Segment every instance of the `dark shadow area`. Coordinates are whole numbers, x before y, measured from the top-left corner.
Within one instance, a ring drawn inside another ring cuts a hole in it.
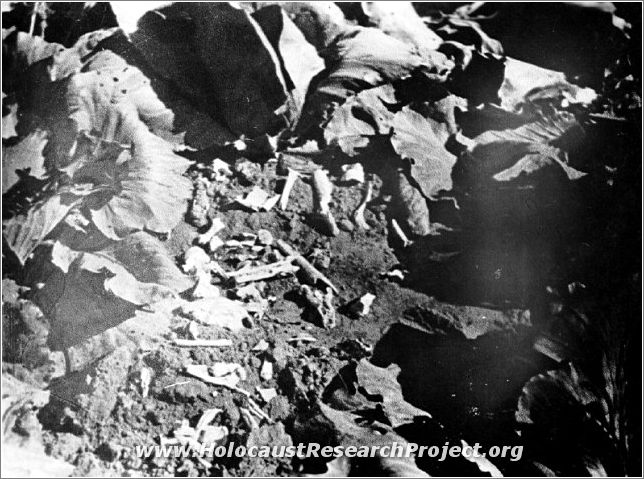
[[[520,437],[516,435],[514,413],[523,386],[532,376],[553,367],[554,363],[532,349],[532,335],[524,330],[521,334],[509,332],[492,332],[473,340],[468,340],[459,332],[455,331],[444,334],[427,334],[415,328],[401,324],[392,326],[375,347],[372,362],[382,368],[394,363],[401,367],[401,372],[398,377],[405,399],[415,406],[429,412],[435,420],[444,427],[444,437],[454,440],[461,438],[472,444],[477,442],[484,446],[499,445],[522,445]],[[518,462],[506,460],[494,461],[507,475],[523,475],[533,473],[532,468]],[[422,444],[435,445],[430,434],[422,428],[412,428],[404,436],[409,440],[416,440]],[[449,465],[434,465],[436,475],[448,474]],[[458,471],[451,470],[449,474],[454,476]]]

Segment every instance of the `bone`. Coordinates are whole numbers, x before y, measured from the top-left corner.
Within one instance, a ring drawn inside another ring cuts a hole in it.
[[[291,258],[300,267],[300,271],[305,282],[308,284],[315,286],[320,282],[332,289],[334,293],[339,294],[338,290],[328,278],[318,270],[314,266],[287,243],[284,240],[278,239],[275,243],[278,250],[285,255]]]
[[[394,230],[399,238],[402,242],[405,248],[409,246],[414,243],[412,241],[408,239],[404,232],[395,219],[391,221],[391,223]]]
[[[313,205],[314,210],[312,218],[315,224],[323,234],[330,236],[337,236],[339,233],[339,229],[330,211],[329,205],[332,198],[333,185],[329,179],[327,173],[323,170],[317,170],[312,173]]]
[[[333,301],[333,291],[328,287],[326,293],[324,293],[307,285],[300,285],[300,292],[309,309],[309,314],[312,314],[313,318],[313,322],[318,324],[328,329],[334,328],[336,325],[336,313],[332,303]]]
[[[296,181],[299,176],[298,172],[288,167],[288,175],[281,195],[279,204],[282,210],[286,210],[291,192],[294,185]]]
[[[255,267],[248,268],[244,268],[238,271],[227,273],[227,276],[232,279],[238,284],[240,284],[272,278],[295,273],[299,270],[298,266],[292,264],[296,258],[291,257],[281,261]]]
[[[232,341],[229,339],[216,339],[212,340],[198,339],[194,340],[184,339],[176,339],[172,342],[175,346],[184,347],[229,347],[233,345]]]
[[[367,205],[371,200],[373,192],[373,182],[370,178],[366,183],[365,188],[363,192],[363,196],[362,200],[360,204],[354,212],[353,216],[353,220],[357,227],[364,230],[369,230],[370,228],[366,221],[364,217],[364,213]]]
[[[198,237],[198,243],[201,245],[208,245],[216,234],[225,228],[225,224],[223,222],[220,218],[213,219],[210,227],[208,231]]]

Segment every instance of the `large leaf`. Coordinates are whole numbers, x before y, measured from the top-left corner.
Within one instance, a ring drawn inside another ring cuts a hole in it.
[[[132,42],[155,72],[165,80],[173,82],[178,91],[196,104],[202,105],[210,115],[222,118],[234,133],[253,137],[283,125],[282,113],[291,122],[295,111],[289,103],[290,98],[288,86],[280,64],[280,59],[263,30],[248,12],[226,3],[207,3],[177,2],[170,5],[150,4],[149,11],[136,13],[141,16],[137,23],[137,29],[129,35]]]
[[[609,425],[601,414],[601,400],[584,377],[572,365],[566,369],[553,371],[536,376],[525,385],[518,403],[516,418],[522,433],[522,437],[529,443],[540,443],[531,456],[551,469],[558,475],[587,475],[598,477],[609,475],[622,475],[623,471],[614,469],[618,453],[608,432]]]
[[[508,57],[505,64],[505,76],[499,92],[502,107],[508,110],[518,112],[532,105],[542,103],[552,103],[557,107],[561,106],[562,102],[587,104],[593,101],[597,95],[591,88],[582,88],[569,82],[563,73],[543,68]]]
[[[168,297],[172,297],[192,286],[193,281],[183,275],[171,261],[165,248],[160,242],[145,233],[139,232],[97,251],[89,252],[74,250],[60,242],[56,242],[50,251],[43,249],[29,265],[27,278],[32,282],[37,281],[43,283],[35,291],[33,299],[51,320],[52,328],[50,335],[51,346],[55,348],[67,347],[116,325],[134,316],[137,308],[153,304]]]
[[[563,176],[570,180],[576,180],[586,175],[567,164],[566,150],[573,150],[580,144],[584,137],[583,129],[572,115],[561,114],[551,118],[543,118],[516,128],[496,131],[492,130],[481,134],[474,139],[474,144],[459,164],[467,170],[465,176],[459,177],[468,183],[481,185],[481,179],[505,182],[523,177],[524,178],[540,173],[551,172],[558,177]],[[459,174],[465,172],[459,167]]]
[[[131,152],[118,169],[113,185],[116,194],[105,204],[97,208],[91,208],[92,219],[98,228],[108,237],[118,239],[133,231],[145,229],[160,233],[169,233],[183,217],[188,200],[191,195],[191,181],[181,175],[190,163],[174,154],[169,144],[148,132],[142,124],[128,116],[124,120],[123,128],[132,127]]]
[[[44,161],[42,152],[47,142],[47,134],[43,131],[36,131],[31,134],[15,145],[7,146],[3,145],[2,150],[3,154],[2,175],[2,193],[6,192],[19,181],[20,176],[19,172],[23,174],[27,174],[41,180],[45,174]]]
[[[191,163],[173,153],[171,145],[151,133],[141,119],[159,125],[171,120],[171,114],[152,92],[146,79],[134,67],[116,71],[100,69],[74,75],[68,80],[65,101],[61,107],[71,121],[55,124],[52,136],[53,144],[62,146],[52,148],[54,158],[49,158],[51,167],[63,168],[76,181],[93,182],[102,199],[91,205],[92,219],[104,235],[117,240],[133,231],[145,229],[166,234],[182,219],[191,190],[191,182],[181,175]]]
[[[316,442],[326,445],[359,446],[387,446],[391,447],[394,442],[405,448],[407,441],[383,424],[360,425],[360,417],[345,411],[340,411],[319,403],[319,413],[308,422],[303,424],[296,424],[296,428],[301,427],[306,433],[307,441]],[[369,459],[370,469],[375,474],[386,477],[430,477],[417,466],[414,457],[384,457],[377,451],[375,456]],[[352,461],[348,467],[352,470],[359,461]],[[359,467],[353,473],[359,476]]]
[[[457,158],[444,147],[449,135],[446,124],[424,117],[406,106],[394,116],[393,123],[394,133],[391,142],[397,154],[403,158],[411,160],[411,175],[427,198],[433,198],[441,191],[449,191],[452,187],[451,172]]]
[[[270,43],[273,47],[280,61],[280,66],[285,78],[286,86],[292,98],[295,108],[295,115],[298,116],[303,107],[310,82],[315,76],[325,68],[324,62],[318,55],[315,49],[305,38],[303,34],[280,7],[274,5],[260,9],[251,16],[261,27]]]
[[[324,139],[329,146],[338,146],[342,151],[350,156],[355,156],[359,149],[367,145],[370,137],[376,135],[385,135],[389,134],[394,114],[388,110],[386,104],[395,104],[394,88],[390,85],[383,86],[365,90],[350,98],[341,106],[335,110],[331,119],[324,129]]]
[[[330,395],[327,402],[337,409],[352,411],[356,414],[364,414],[368,409],[377,410],[382,410],[384,416],[378,420],[389,425],[394,428],[413,423],[416,417],[432,418],[427,412],[413,406],[404,399],[397,377],[401,369],[395,365],[384,368],[375,366],[366,359],[362,359],[358,364],[349,366],[339,373],[341,380],[336,382],[325,392],[325,396]],[[338,388],[334,390],[333,386],[337,384]]]
[[[365,15],[369,19],[369,23],[379,28],[389,35],[402,41],[413,45],[423,54],[436,50],[443,40],[435,33],[427,27],[410,2],[388,2],[376,1],[374,2],[362,2],[362,10]]]
[[[36,248],[58,224],[62,221],[72,208],[82,200],[83,196],[71,191],[62,191],[51,196],[31,207],[27,213],[13,217],[3,222],[3,234],[8,246],[23,265],[27,259]]]
[[[340,35],[324,52],[324,57],[327,64],[327,75],[321,79],[305,104],[305,108],[296,131],[301,136],[311,135],[327,119],[338,105],[342,105],[347,99],[361,91],[410,77],[413,73],[417,73],[429,83],[439,83],[444,81],[453,65],[443,54],[434,51],[430,58],[420,56],[413,47],[392,37],[377,29],[357,27]]]

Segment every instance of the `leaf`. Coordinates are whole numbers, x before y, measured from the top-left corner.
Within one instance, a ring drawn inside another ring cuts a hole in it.
[[[205,111],[214,117],[223,118],[226,124],[235,134],[254,137],[283,125],[284,120],[277,112],[284,113],[288,121],[292,120],[293,108],[286,103],[290,96],[277,54],[259,25],[247,12],[226,3],[198,3],[184,2],[158,8],[154,3],[138,22],[137,30],[130,35],[130,39],[142,56],[160,77],[173,83],[181,94],[196,104],[203,105]]]
[[[341,34],[324,52],[324,57],[327,64],[327,74],[317,84],[307,101],[295,134],[304,137],[311,136],[320,125],[329,117],[336,107],[343,104],[347,99],[361,91],[410,77],[414,72],[423,77],[428,84],[444,82],[453,64],[442,54],[434,52],[430,59],[421,57],[413,47],[385,34],[380,29],[357,27]]]
[[[287,88],[294,102],[296,114],[296,120],[303,107],[310,82],[315,76],[325,68],[324,62],[318,55],[315,48],[305,38],[303,34],[286,14],[283,9],[276,5],[260,8],[260,9],[252,15],[264,32],[275,51],[280,61],[280,68],[284,75]]]
[[[103,250],[104,254],[125,267],[138,281],[146,283],[155,283],[166,287],[178,293],[185,291],[195,285],[194,281],[183,274],[172,259],[164,244],[149,234],[142,232],[135,232],[122,240]]]
[[[555,165],[559,165],[568,178],[573,181],[581,178],[587,174],[581,172],[567,165],[565,162],[558,158],[559,150],[552,147],[544,147],[539,153],[531,153],[526,155],[516,163],[510,167],[494,175],[493,179],[497,181],[508,182],[517,179],[522,176],[529,176],[547,167]]]
[[[468,173],[470,182],[479,182],[483,178],[506,182],[521,178],[525,179],[538,172],[552,172],[556,175],[562,175],[569,180],[577,180],[587,174],[577,170],[567,163],[564,149],[573,150],[580,145],[585,136],[583,130],[572,115],[561,114],[550,118],[543,118],[516,128],[497,131],[488,131],[474,138],[474,145],[468,152],[471,161],[461,164],[473,169]]]
[[[435,33],[427,27],[410,2],[377,2],[361,2],[362,10],[364,14],[368,17],[370,23],[394,38],[413,45],[422,53],[436,50],[443,40]]]
[[[131,155],[123,161],[117,171],[114,181],[115,195],[102,206],[91,209],[91,219],[103,234],[114,239],[119,239],[134,231],[146,229],[159,233],[169,233],[183,217],[188,200],[191,196],[192,185],[189,179],[182,176],[189,162],[173,153],[169,144],[148,132],[143,125],[129,117],[122,120],[124,128],[131,127]]]
[[[7,146],[3,145],[2,192],[6,192],[19,181],[20,176],[18,172],[26,173],[38,179],[42,179],[45,174],[44,161],[42,152],[47,142],[47,133],[39,130],[34,132],[15,145]]]
[[[337,409],[345,410],[372,420],[376,419],[381,423],[386,424],[396,429],[403,425],[413,423],[417,417],[431,419],[431,415],[407,402],[404,398],[400,385],[397,379],[400,370],[398,366],[392,365],[386,368],[381,368],[374,365],[366,359],[362,359],[359,363],[344,367],[328,387],[324,394],[325,402]]]
[[[324,129],[324,139],[329,146],[337,146],[345,153],[350,156],[355,156],[360,148],[364,148],[368,143],[371,136],[389,134],[394,114],[387,109],[386,104],[395,103],[394,90],[391,85],[383,85],[383,86],[365,90],[350,98],[341,106],[335,110],[331,119]]]
[[[139,307],[150,305],[167,298],[173,298],[192,285],[192,281],[184,276],[171,261],[163,245],[145,233],[139,232],[99,251],[87,252],[74,250],[57,240],[50,251],[42,251],[28,267],[27,277],[32,282],[41,282],[40,287],[35,290],[33,300],[51,320],[50,344],[55,348],[68,347],[112,327],[134,316]]]
[[[3,233],[8,246],[23,265],[27,259],[36,248],[58,224],[62,221],[72,208],[81,201],[82,196],[68,191],[64,191],[55,194],[31,207],[27,213],[9,219],[3,222]]]
[[[424,417],[431,418],[430,414],[412,405],[405,400],[399,383],[397,377],[400,372],[400,368],[394,364],[386,368],[381,368],[374,365],[365,359],[362,359],[356,367],[356,375],[358,383],[366,397],[373,401],[377,401],[382,403],[386,417],[390,420],[392,427],[396,428],[404,424],[412,423],[416,417]]]
[[[391,139],[392,146],[398,155],[405,159],[411,160],[411,176],[416,181],[424,195],[429,199],[433,198],[441,191],[449,191],[452,187],[451,171],[456,161],[456,157],[447,151],[444,146],[449,135],[446,126],[434,120],[426,118],[406,106],[394,116],[393,123],[394,134]]]
[[[345,411],[339,411],[318,402],[319,412],[310,422],[304,424],[308,440],[324,444],[365,447],[376,446],[391,446],[395,442],[403,448],[407,445],[407,441],[387,427],[381,424],[365,425],[359,425],[360,417]],[[383,457],[378,449],[376,455],[369,459],[371,467],[381,475],[385,477],[429,477],[427,473],[417,467],[414,457]],[[346,463],[343,468],[347,468]]]
[[[535,65],[511,58],[506,58],[505,77],[499,93],[501,100],[501,106],[509,111],[520,112],[534,104],[545,103],[550,103],[559,108],[564,100],[570,103],[578,102],[585,103],[591,103],[597,96],[591,88],[582,88],[567,81],[566,77],[563,73],[539,67]]]
[[[559,475],[596,475],[603,476],[624,473],[610,472],[617,453],[607,432],[604,418],[596,414],[599,399],[573,367],[562,370],[549,371],[545,374],[533,377],[524,387],[517,407],[516,418],[525,440],[529,443],[537,441],[543,445],[536,451],[538,459]],[[557,453],[562,450],[566,450],[565,456]]]

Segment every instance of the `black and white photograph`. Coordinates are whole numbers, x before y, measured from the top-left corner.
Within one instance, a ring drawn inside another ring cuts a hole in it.
[[[642,477],[642,2],[327,2],[2,1],[2,276],[1,477]]]

